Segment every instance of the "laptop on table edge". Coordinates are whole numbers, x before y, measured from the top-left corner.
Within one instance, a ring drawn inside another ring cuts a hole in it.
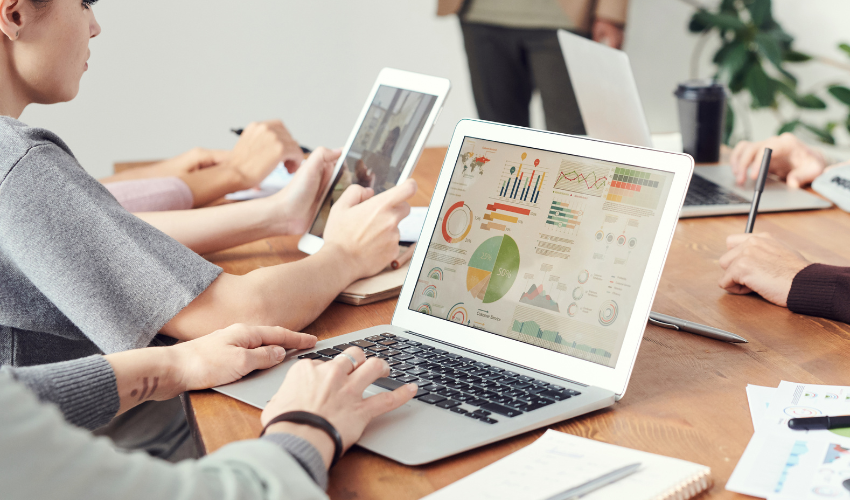
[[[589,137],[652,148],[651,137],[627,53],[559,29],[558,37],[565,60],[570,71],[572,85]],[[749,213],[755,181],[749,180],[742,186],[738,186],[730,167],[724,166],[697,166],[680,217],[691,217],[742,214]],[[775,178],[768,178],[759,206],[759,212],[773,212],[830,208],[831,203],[802,189],[796,189]]]
[[[417,246],[390,325],[382,325],[320,341],[313,350],[288,352],[284,363],[215,390],[262,409],[276,392],[290,367],[301,358],[328,360],[350,345],[360,345],[369,356],[383,357],[393,366],[390,376],[367,388],[366,397],[413,381],[420,385],[419,395],[400,408],[372,421],[357,444],[406,465],[423,464],[612,405],[625,392],[693,168],[693,159],[685,155],[474,120],[461,120],[453,134]]]

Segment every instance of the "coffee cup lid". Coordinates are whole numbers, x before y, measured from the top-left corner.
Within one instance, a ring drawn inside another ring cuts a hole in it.
[[[697,79],[685,81],[679,84],[674,94],[681,99],[694,100],[719,100],[726,97],[726,92],[724,86],[711,79]]]

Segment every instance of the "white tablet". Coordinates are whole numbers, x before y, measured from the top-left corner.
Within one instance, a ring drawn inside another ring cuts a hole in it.
[[[298,248],[305,253],[314,254],[322,247],[324,229],[332,206],[350,185],[355,184],[372,188],[378,194],[402,182],[409,176],[418,160],[428,135],[438,116],[450,88],[450,82],[446,79],[386,68],[380,73],[369,95],[335,168],[332,182],[310,229],[300,240]]]

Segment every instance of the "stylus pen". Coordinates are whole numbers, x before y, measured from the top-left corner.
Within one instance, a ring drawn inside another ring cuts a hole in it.
[[[593,479],[573,488],[550,497],[546,500],[575,500],[601,488],[620,480],[632,474],[638,470],[642,464],[640,463],[633,463]]]
[[[763,192],[769,168],[772,152],[771,148],[765,148],[763,159],[760,168],[759,174],[754,188],[754,192],[746,228],[745,233],[752,233],[761,196]]]
[[[793,430],[823,430],[850,427],[850,416],[822,416],[818,417],[793,418],[788,421],[788,427]]]
[[[244,131],[244,129],[240,128],[231,128],[231,132],[232,132],[237,135],[241,135]],[[312,150],[302,145],[299,145],[299,146],[304,154],[308,154],[312,153]]]
[[[657,326],[677,330],[731,343],[749,343],[746,339],[733,333],[716,328],[692,322],[652,311],[650,311],[649,322]]]

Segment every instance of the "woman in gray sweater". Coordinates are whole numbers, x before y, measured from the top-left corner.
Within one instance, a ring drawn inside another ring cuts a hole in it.
[[[92,430],[144,401],[169,399],[187,390],[203,389],[235,381],[254,370],[268,368],[283,361],[286,348],[302,349],[314,346],[317,338],[278,327],[252,327],[237,324],[196,340],[168,347],[154,347],[27,368],[0,368],[0,488],[3,500],[54,499],[301,499],[326,498],[327,470],[333,459],[357,441],[371,419],[401,406],[417,392],[414,384],[364,399],[361,394],[375,379],[390,374],[386,361],[374,358],[367,361],[361,349],[351,348],[330,363],[303,360],[293,366],[282,386],[261,415],[265,433],[261,439],[233,443],[204,458],[171,464],[139,452],[123,453],[115,451],[106,438],[96,438],[76,426]],[[295,411],[306,412],[327,422],[333,430],[329,431],[277,417]],[[334,441],[335,431],[342,442]]]

